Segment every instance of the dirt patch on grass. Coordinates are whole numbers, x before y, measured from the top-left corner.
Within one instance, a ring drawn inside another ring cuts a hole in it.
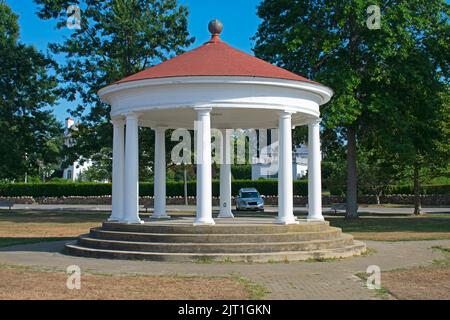
[[[81,274],[81,290],[70,290],[66,288],[67,275],[62,272],[38,271],[27,267],[7,266],[0,266],[0,299],[26,300],[31,299],[45,300],[62,299],[83,299],[116,300],[129,299],[133,300],[142,299],[152,300],[201,299],[219,300],[224,299],[247,299],[252,298],[252,294],[243,282],[232,278],[217,278],[195,277],[128,275],[103,275]]]
[[[94,227],[98,227],[102,223],[75,223],[67,225],[49,224],[33,224],[33,223],[17,225],[12,226],[11,223],[4,223],[0,222],[0,237],[34,238],[45,237],[57,238],[58,237],[76,237],[82,234],[89,232],[90,228]]]
[[[443,267],[420,267],[403,270],[386,272],[382,273],[381,283],[383,287],[387,289],[394,298],[402,300],[413,300],[417,299],[424,300],[450,300],[450,267],[445,266]]]

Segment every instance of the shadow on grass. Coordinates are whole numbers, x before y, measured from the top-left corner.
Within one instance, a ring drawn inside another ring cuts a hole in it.
[[[106,212],[89,212],[67,211],[57,211],[59,210],[51,211],[25,210],[10,210],[12,211],[0,212],[0,222],[27,223],[75,223],[101,222],[106,220],[109,217],[110,213]]]
[[[326,219],[330,221],[330,225],[341,228],[345,232],[414,232],[450,232],[450,218],[435,218],[413,217],[391,218],[365,218],[348,220],[346,219],[334,217],[330,217]]]
[[[2,237],[0,240],[0,251],[35,251],[56,252],[60,251],[63,244],[57,242],[65,241],[63,243],[74,240],[77,238],[71,237],[32,237],[28,238],[20,237]],[[21,250],[20,246],[26,245],[25,250]],[[32,244],[34,246],[28,246]],[[50,244],[56,244],[54,245],[49,245]]]

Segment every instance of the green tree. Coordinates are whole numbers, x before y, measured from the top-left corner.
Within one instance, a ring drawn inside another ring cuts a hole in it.
[[[180,53],[195,40],[188,35],[187,7],[178,5],[176,0],[110,0],[106,1],[88,0],[81,1],[71,0],[34,0],[38,5],[38,16],[43,19],[57,19],[57,28],[65,28],[68,16],[66,11],[69,5],[78,5],[81,9],[81,28],[76,30],[62,43],[50,45],[51,52],[65,56],[65,62],[58,67],[61,95],[70,101],[74,101],[78,98],[82,101],[76,108],[70,111],[73,116],[80,120],[76,130],[73,134],[75,144],[66,151],[68,163],[81,157],[88,158],[97,153],[103,147],[112,145],[112,132],[109,120],[110,107],[100,101],[96,92],[101,88]],[[150,166],[153,160],[153,132],[147,128],[141,128],[140,147],[140,171],[143,178],[148,176],[151,171]]]
[[[262,20],[256,35],[255,53],[260,57],[325,84],[334,89],[335,95],[331,102],[322,109],[325,127],[336,131],[337,136],[341,136],[346,147],[347,167],[347,217],[357,217],[357,152],[358,144],[375,129],[382,128],[383,122],[373,122],[371,115],[383,113],[383,117],[391,117],[391,112],[386,112],[392,97],[396,94],[392,86],[392,75],[402,76],[402,70],[397,68],[417,42],[427,24],[439,25],[448,20],[448,6],[444,0],[433,0],[425,2],[416,0],[377,1],[381,15],[381,28],[375,30],[368,27],[367,22],[370,16],[367,12],[368,4],[362,0],[336,1],[286,0],[265,0],[259,5],[258,14]],[[445,41],[437,30],[431,28],[428,37],[437,38],[440,44],[426,54],[436,56],[443,63],[445,59],[442,46]]]
[[[395,156],[402,169],[402,178],[413,182],[414,190],[414,214],[421,214],[420,187],[422,183],[428,182],[433,178],[446,173],[450,163],[450,141],[449,126],[450,112],[448,96],[448,74],[440,63],[428,52],[434,44],[427,40],[426,43],[414,46],[407,57],[396,62],[397,66],[390,68],[397,71],[391,74],[392,84],[385,90],[392,90],[393,96],[385,112],[389,112],[391,116],[377,119],[383,122],[383,128],[377,132],[377,138],[390,155]],[[441,49],[450,52],[448,41]]]
[[[4,1],[0,1],[0,64],[2,69],[0,77],[0,179],[15,180],[26,180],[31,175],[49,176],[48,170],[58,162],[62,141],[62,131],[61,124],[57,122],[49,108],[53,105],[56,99],[55,93],[56,81],[55,77],[50,75],[50,71],[54,66],[52,60],[46,57],[31,46],[27,46],[18,42],[19,34],[18,17],[11,10]]]
[[[112,147],[104,147],[97,153],[92,156],[92,161],[93,161],[92,165],[86,170],[82,173],[82,178],[83,180],[99,182],[112,181],[112,174],[111,170],[112,164]]]

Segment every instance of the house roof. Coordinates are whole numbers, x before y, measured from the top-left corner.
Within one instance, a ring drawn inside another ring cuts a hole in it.
[[[206,76],[233,76],[254,77],[273,78],[315,83],[308,79],[279,67],[273,65],[265,61],[232,47],[220,39],[221,28],[216,30],[210,28],[212,35],[210,40],[199,47],[166,61],[120,80],[116,83],[121,83],[149,79],[153,79],[173,77]]]

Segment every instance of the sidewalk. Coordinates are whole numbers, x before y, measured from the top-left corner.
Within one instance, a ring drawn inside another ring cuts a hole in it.
[[[71,205],[55,205],[33,204],[15,204],[12,210],[28,210],[57,211],[80,211],[107,212],[111,211],[111,205],[79,205],[75,204]],[[382,207],[384,206],[377,207],[373,206],[367,207],[360,206],[358,213],[379,214],[379,215],[388,214],[406,215],[413,214],[413,207]],[[196,209],[194,205],[190,205],[186,206],[182,205],[168,205],[167,208],[168,212],[178,213],[190,213],[194,214]],[[450,214],[450,207],[432,207],[428,208],[423,208],[423,212],[428,213]],[[297,214],[307,214],[308,210],[306,207],[294,207],[294,212]],[[265,212],[270,213],[277,213],[277,206],[266,206]],[[326,214],[335,213],[330,207],[323,207],[322,211]],[[220,209],[217,205],[212,208],[216,212]],[[145,209],[141,205],[141,213],[145,213]],[[255,213],[249,212],[246,214],[253,214],[257,215],[262,213]],[[0,207],[0,210],[8,210],[8,208]],[[154,209],[148,209],[149,214]]]
[[[78,265],[83,272],[94,272],[120,274],[178,275],[183,276],[228,276],[232,274],[238,274],[265,286],[268,290],[267,299],[317,299],[321,300],[332,299],[379,299],[375,292],[366,288],[365,283],[355,276],[356,273],[365,272],[368,266],[375,265],[379,266],[382,272],[394,269],[416,266],[429,265],[435,259],[443,259],[442,253],[431,250],[432,246],[442,245],[449,246],[450,240],[431,241],[378,242],[366,241],[368,248],[375,249],[375,253],[364,256],[324,262],[304,262],[252,264],[236,263],[173,263],[144,261],[110,260],[74,257],[60,254],[65,242],[58,242],[42,243],[0,248],[0,264],[24,265],[48,268],[54,268],[63,271],[70,265]]]

